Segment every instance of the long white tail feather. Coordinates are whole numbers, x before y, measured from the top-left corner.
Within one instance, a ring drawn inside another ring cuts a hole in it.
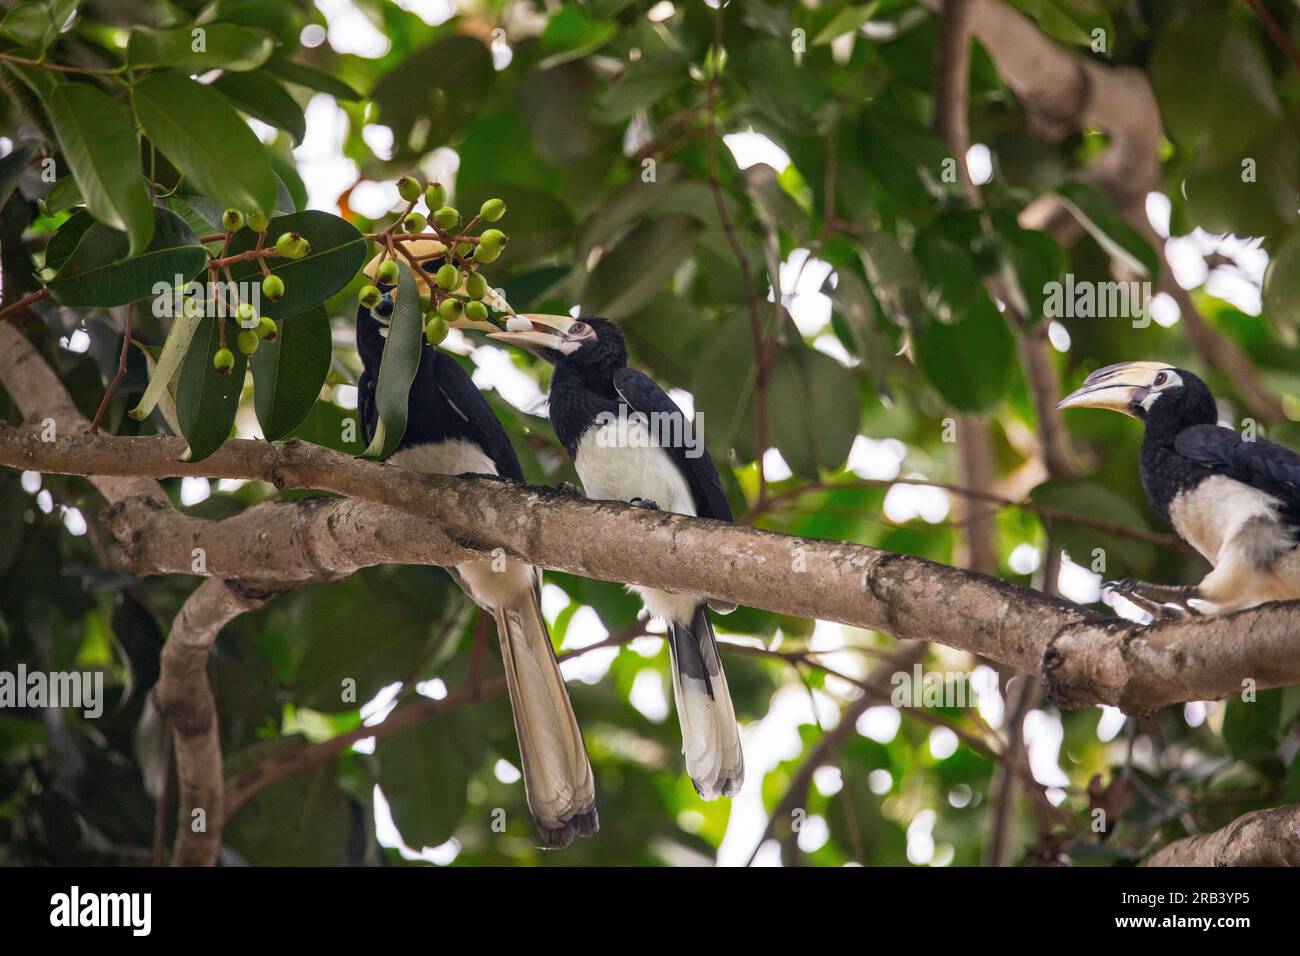
[[[518,602],[495,612],[508,688],[520,750],[527,800],[539,829],[553,846],[565,846],[577,836],[592,835],[598,828],[594,779],[582,737],[534,592],[530,589]]]
[[[690,621],[675,620],[669,621],[669,645],[672,662],[674,695],[682,733],[683,751],[688,773],[701,797],[707,800],[736,795],[744,781],[743,755],[737,723],[715,638],[705,605],[700,603]]]

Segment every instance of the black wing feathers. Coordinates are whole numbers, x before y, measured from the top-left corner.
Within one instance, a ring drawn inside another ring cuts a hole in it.
[[[1175,439],[1175,450],[1185,458],[1279,498],[1289,518],[1300,519],[1300,455],[1289,448],[1264,439],[1246,440],[1235,430],[1207,424],[1184,428]]]
[[[686,447],[679,444],[665,449],[686,478],[691,489],[698,516],[731,522],[733,518],[717,469],[701,443],[698,456],[690,456]],[[655,413],[672,417],[673,434],[685,436],[691,424],[665,391],[647,375],[634,369],[625,367],[615,372],[613,379],[615,388],[622,399],[632,409],[647,415]]]

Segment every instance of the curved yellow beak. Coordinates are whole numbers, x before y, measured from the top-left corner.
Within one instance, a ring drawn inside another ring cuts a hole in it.
[[[1086,378],[1082,386],[1057,403],[1057,409],[1085,407],[1110,409],[1136,418],[1138,410],[1160,372],[1172,368],[1167,363],[1144,361],[1137,361],[1107,366],[1094,372]]]
[[[561,347],[565,340],[563,335],[576,320],[568,316],[522,313],[512,317],[509,324],[513,326],[523,320],[529,324],[529,328],[515,328],[502,332],[491,332],[488,337],[519,346],[538,354],[540,349],[563,351]]]

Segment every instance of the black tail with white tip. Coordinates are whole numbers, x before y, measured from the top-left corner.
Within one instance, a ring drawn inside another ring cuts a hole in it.
[[[707,606],[701,601],[689,622],[675,619],[669,622],[669,642],[673,671],[674,694],[680,723],[687,771],[699,795],[705,800],[735,796],[744,781],[743,756],[738,727]]]

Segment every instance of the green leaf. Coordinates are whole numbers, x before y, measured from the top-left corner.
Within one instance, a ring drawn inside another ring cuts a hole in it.
[[[274,48],[274,39],[264,31],[225,23],[215,23],[209,25],[158,30],[137,27],[131,31],[127,49],[127,62],[132,68],[175,67],[191,73],[199,73],[213,69],[241,71],[254,69],[266,62]]]
[[[1014,339],[1002,316],[984,297],[980,304],[966,310],[952,323],[933,322],[914,339],[914,347],[917,364],[929,382],[951,404],[959,410],[978,412],[991,410],[1006,392],[1015,358]]]
[[[6,34],[25,46],[29,46],[43,52],[57,34],[57,26],[52,22],[49,10],[44,4],[29,2],[18,4],[8,11],[0,22],[0,33]]]
[[[406,843],[414,848],[438,846],[450,839],[467,806],[468,771],[455,739],[460,730],[450,714],[417,724],[411,728],[376,741],[375,754],[379,764],[379,784],[392,810],[393,820]]]
[[[264,73],[260,72],[225,73],[211,85],[227,96],[236,107],[254,118],[290,133],[296,145],[302,142],[306,129],[305,116],[302,109],[280,84]]]
[[[0,209],[6,204],[16,187],[28,163],[36,153],[38,148],[34,145],[29,144],[16,147],[8,154],[0,158]]]
[[[225,827],[224,840],[252,866],[338,866],[344,861],[350,830],[351,813],[348,800],[336,782],[337,768],[334,762],[329,762],[308,773],[291,774],[262,789],[234,814]]]
[[[544,70],[559,64],[579,59],[600,48],[617,34],[619,28],[617,22],[592,19],[575,6],[566,4],[549,21],[542,35],[540,43],[544,57],[538,64],[538,68]]]
[[[1051,533],[1053,545],[1068,552],[1078,564],[1091,565],[1095,549],[1103,549],[1107,560],[1105,574],[1112,577],[1148,571],[1156,559],[1156,547],[1152,543],[1110,533],[1092,526],[1046,516],[1042,520]],[[1037,485],[1028,496],[1031,502],[1066,514],[1077,515],[1085,522],[1098,517],[1137,530],[1146,530],[1149,526],[1143,511],[1130,500],[1102,485],[1081,481],[1050,480]]]
[[[753,201],[761,217],[773,226],[785,230],[801,245],[806,241],[808,230],[808,215],[782,186],[776,170],[766,163],[755,163],[740,173],[746,192]]]
[[[65,83],[57,87],[46,102],[47,110],[72,174],[89,211],[100,222],[129,234],[129,255],[139,255],[148,245],[154,230],[153,208],[146,182],[142,174],[139,138],[127,114],[110,96],[96,87],[83,83]]]
[[[767,410],[772,440],[791,469],[801,476],[817,479],[820,471],[835,470],[843,464],[856,436],[859,422],[859,399],[852,374],[833,358],[806,347],[782,348],[772,361],[768,385]]]
[[[813,41],[813,46],[829,43],[846,34],[855,32],[871,19],[876,10],[880,5],[879,0],[873,0],[873,2],[859,6],[846,6],[840,9],[830,21],[818,32]]]
[[[1231,233],[1243,236],[1269,236],[1279,232],[1296,219],[1298,181],[1296,136],[1288,120],[1283,119],[1263,133],[1253,142],[1240,145],[1233,155],[1220,159],[1208,151],[1201,151],[1196,157],[1183,182],[1188,214],[1197,225],[1212,233]]]
[[[364,455],[383,459],[395,449],[406,431],[410,388],[422,357],[424,342],[418,289],[411,271],[404,262],[399,262],[399,277],[394,307],[381,361],[379,377],[376,386],[377,428]]]
[[[282,438],[301,424],[317,400],[330,368],[332,347],[329,317],[322,306],[278,322],[278,335],[275,340],[264,340],[251,358],[254,387],[254,406],[265,438],[272,441]]]
[[[1067,258],[1064,251],[1054,237],[1045,232],[1020,228],[1013,215],[997,214],[992,220],[997,236],[1001,240],[1004,256],[1004,275],[1009,280],[1006,285],[1014,307],[1031,323],[1044,316],[1050,283],[1062,281],[1067,265]]]
[[[595,97],[594,119],[612,125],[629,119],[639,110],[654,104],[690,81],[686,59],[670,54],[660,54],[653,56],[646,56],[627,65],[616,81],[603,88]]]
[[[75,178],[66,175],[57,181],[40,201],[43,215],[51,218],[61,212],[82,204],[83,201]]]
[[[851,340],[847,342],[853,353],[870,369],[877,389],[883,387],[892,347],[878,323],[876,308],[860,276],[848,267],[837,270],[837,284],[827,293]]]
[[[743,309],[738,309],[723,321],[698,357],[690,390],[695,397],[697,413],[703,415],[704,424],[703,433],[707,447],[717,461],[727,461],[733,447],[739,461],[753,461],[758,453],[755,442],[753,397],[756,378],[752,327],[749,317]],[[717,369],[732,369],[734,374],[718,375]]]
[[[229,375],[222,375],[213,367],[213,358],[219,347],[219,320],[211,316],[204,316],[195,332],[181,369],[177,393],[177,407],[179,426],[189,445],[182,461],[200,461],[212,454],[231,434],[245,377],[246,357],[234,347],[234,336],[239,327],[231,320],[227,320],[228,346],[234,354],[235,364]]]
[[[380,110],[378,121],[392,128],[397,151],[411,150],[412,134],[418,125],[421,129],[421,149],[427,151],[444,144],[457,132],[480,118],[482,101],[493,91],[497,78],[487,46],[477,38],[451,34],[404,58],[375,84],[371,97]],[[505,150],[518,150],[523,144],[512,142],[501,144]],[[462,176],[475,168],[462,161]]]
[[[1064,42],[1091,48],[1093,43],[1093,33],[1097,30],[1103,31],[1106,45],[1101,52],[1109,52],[1115,43],[1115,29],[1109,12],[1099,0],[1013,0],[1014,5],[1034,19],[1046,34]]]
[[[261,143],[221,93],[183,76],[155,72],[132,88],[132,101],[146,133],[156,146],[181,170],[199,192],[224,205],[247,212],[257,210],[269,216],[274,213],[276,198],[275,179]]]
[[[887,317],[901,328],[911,328],[922,320],[925,312],[922,299],[923,280],[915,259],[899,243],[896,237],[887,232],[872,232],[863,235],[859,243],[860,253],[867,278]]]
[[[1223,725],[1223,737],[1229,752],[1234,758],[1253,764],[1273,764],[1279,760],[1277,752],[1280,740],[1278,730],[1282,693],[1278,690],[1265,690],[1257,692],[1255,701],[1243,701],[1240,694],[1228,698]]]
[[[271,256],[265,260],[272,273],[284,281],[285,292],[278,301],[261,300],[262,314],[277,320],[297,315],[324,302],[348,284],[363,266],[366,250],[366,240],[354,226],[337,216],[320,211],[310,210],[272,218],[267,233],[271,243],[283,232],[298,232],[310,242],[310,253],[297,260]],[[257,235],[245,227],[232,238],[229,251],[232,255],[253,249]],[[238,263],[231,271],[236,281],[261,281],[261,270],[254,261]]]
[[[1159,258],[1152,246],[1118,214],[1114,207],[1089,186],[1079,181],[1072,181],[1064,184],[1056,190],[1077,220],[1109,255],[1130,270],[1149,280],[1154,280],[1159,274]]]
[[[1290,330],[1291,334],[1300,329],[1300,230],[1293,230],[1273,253],[1265,272],[1261,292],[1263,311],[1271,323],[1280,330]]]
[[[129,241],[126,234],[97,222],[91,222],[76,239],[76,246],[58,268],[58,276],[48,285],[53,297],[64,306],[105,307],[126,304],[175,286],[177,277],[184,283],[203,270],[208,254],[185,222],[170,210],[154,207],[154,236],[142,254],[128,259]],[[83,224],[91,220],[87,214]]]
[[[358,101],[363,98],[361,94],[351,87],[329,74],[307,65],[296,62],[277,53],[269,58],[265,65],[266,71],[289,82],[325,93],[344,101]]]
[[[181,315],[175,317],[153,369],[147,386],[137,406],[128,413],[132,419],[142,420],[151,414],[181,367],[192,340],[202,321],[202,315]]]
[[[672,215],[638,224],[600,259],[588,279],[581,297],[582,309],[616,319],[634,313],[660,292],[676,270],[690,255],[702,228],[696,220],[686,215]]]

